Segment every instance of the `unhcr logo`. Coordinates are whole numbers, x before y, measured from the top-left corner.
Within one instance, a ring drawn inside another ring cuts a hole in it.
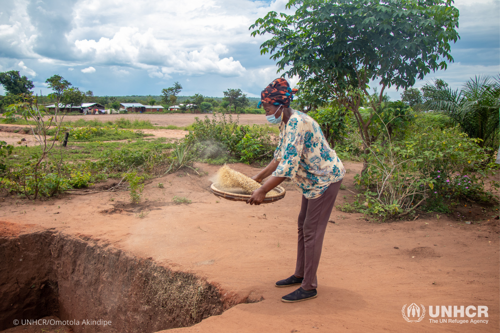
[[[429,306],[429,310],[428,313],[430,318],[429,321],[432,324],[488,324],[488,306],[476,306],[472,305],[466,306],[463,305],[459,306],[442,306]],[[402,316],[406,321],[411,323],[416,322],[420,322],[424,319],[426,312],[425,306],[421,304],[412,303],[408,307],[406,303],[402,308]]]
[[[413,303],[407,307],[407,304],[404,305],[402,309],[402,313],[403,317],[406,321],[411,323],[414,322],[419,322],[423,320],[425,316],[426,311],[424,306],[420,304],[420,306],[415,303]]]

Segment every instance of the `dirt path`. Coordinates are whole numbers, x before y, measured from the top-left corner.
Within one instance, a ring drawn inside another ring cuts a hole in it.
[[[79,119],[83,119],[87,120],[96,119],[103,122],[108,121],[115,121],[121,118],[127,119],[131,121],[138,120],[149,120],[153,125],[164,126],[173,125],[181,127],[187,126],[195,122],[195,118],[204,119],[206,115],[211,119],[213,114],[142,114],[133,114],[89,115],[69,115],[64,118],[65,121],[75,121]],[[264,115],[250,114],[243,114],[241,115],[232,115],[233,119],[239,118],[239,124],[268,124]]]
[[[106,242],[115,247],[142,258],[151,258],[160,264],[175,270],[194,273],[241,297],[263,301],[238,305],[218,316],[211,317],[192,327],[176,329],[168,332],[463,332],[499,332],[499,247],[498,222],[492,221],[483,225],[460,224],[445,217],[382,224],[369,222],[361,214],[349,214],[334,210],[331,217],[334,222],[328,225],[318,276],[318,299],[296,304],[281,303],[280,298],[294,288],[274,288],[275,281],[290,276],[294,271],[296,244],[296,221],[300,206],[300,194],[290,185],[286,185],[288,193],[284,199],[275,203],[256,207],[217,198],[208,191],[209,179],[219,167],[198,164],[209,175],[201,177],[185,172],[179,172],[153,181],[144,190],[142,206],[129,205],[128,192],[105,192],[89,195],[70,195],[44,202],[31,203],[11,197],[0,199],[0,220],[17,224],[26,232],[31,229],[50,228],[83,238],[88,237]],[[412,303],[429,305],[488,306],[489,320],[488,324],[430,324],[428,313],[420,323],[408,323],[402,316],[402,307]],[[349,189],[353,189],[353,177],[362,165],[358,163],[345,163],[349,171],[344,182]],[[340,191],[337,205],[354,200],[350,191]],[[171,202],[174,196],[189,198],[193,202],[188,205],[176,205]],[[250,175],[258,170],[238,163],[234,168]]]
[[[8,132],[4,129],[15,128],[16,130],[19,128],[27,128],[26,126],[10,125],[2,125],[0,128],[0,141],[4,141],[11,145],[16,146],[34,146],[38,144],[31,134],[23,134],[12,132]],[[185,137],[188,133],[188,131],[180,130],[153,129],[152,129],[140,130],[145,133],[154,135],[154,138],[181,139]]]

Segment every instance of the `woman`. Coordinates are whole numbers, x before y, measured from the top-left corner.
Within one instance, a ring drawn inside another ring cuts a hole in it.
[[[308,115],[290,108],[290,103],[296,90],[292,90],[285,79],[280,78],[273,81],[261,94],[261,100],[258,107],[263,106],[266,112],[266,117],[270,123],[280,124],[280,140],[273,159],[266,168],[252,178],[260,183],[264,178],[269,177],[262,187],[253,192],[247,203],[258,205],[262,203],[267,193],[288,178],[294,181],[301,189],[303,193],[301,209],[298,219],[298,242],[297,257],[295,273],[287,279],[276,282],[276,287],[285,287],[301,284],[300,288],[282,298],[283,302],[297,302],[317,297],[317,279],[316,274],[320,258],[323,240],[329,218],[345,172],[345,168],[333,149],[330,148],[317,122]]]

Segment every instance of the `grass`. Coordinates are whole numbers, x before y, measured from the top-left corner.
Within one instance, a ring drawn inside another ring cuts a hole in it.
[[[153,128],[157,129],[161,129],[174,130],[189,130],[190,127],[191,129],[191,125],[185,127],[181,127],[174,125],[169,125],[167,126],[157,126]]]
[[[93,127],[97,128],[115,126],[121,129],[158,129],[181,130],[189,130],[191,125],[185,127],[173,125],[163,126],[157,126],[153,124],[148,120],[136,120],[138,119],[132,121],[124,118],[121,118],[115,121],[103,121],[95,119],[79,119],[75,121],[64,121],[64,125],[75,128],[80,127]],[[0,118],[0,124],[30,125],[35,125],[35,121],[28,121],[28,122],[21,118],[16,118],[15,122],[5,118]]]
[[[171,143],[166,143],[166,138],[159,138],[154,140],[139,140],[132,142],[79,142],[75,143],[70,141],[67,148],[63,150],[64,160],[71,163],[79,163],[87,160],[92,161],[99,160],[105,151],[119,151],[125,149],[135,152],[140,152],[149,149],[157,148],[166,149],[172,149],[175,145]],[[28,161],[32,155],[41,153],[41,149],[39,146],[31,147],[18,146],[14,148],[12,155],[8,156],[8,161],[12,163],[24,163]],[[58,158],[60,153],[56,152],[53,157]]]
[[[174,196],[172,199],[172,203],[173,202],[176,204],[189,204],[193,202],[190,199],[183,197]]]

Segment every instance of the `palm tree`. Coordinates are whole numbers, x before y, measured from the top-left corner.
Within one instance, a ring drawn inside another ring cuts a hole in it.
[[[427,106],[437,111],[444,111],[461,126],[462,130],[472,138],[476,138],[480,139],[479,145],[482,147],[498,148],[499,140],[499,120],[500,98],[500,74],[493,78],[488,76],[476,76],[465,83],[461,90],[453,90],[446,85],[427,85],[423,87],[424,94]]]

